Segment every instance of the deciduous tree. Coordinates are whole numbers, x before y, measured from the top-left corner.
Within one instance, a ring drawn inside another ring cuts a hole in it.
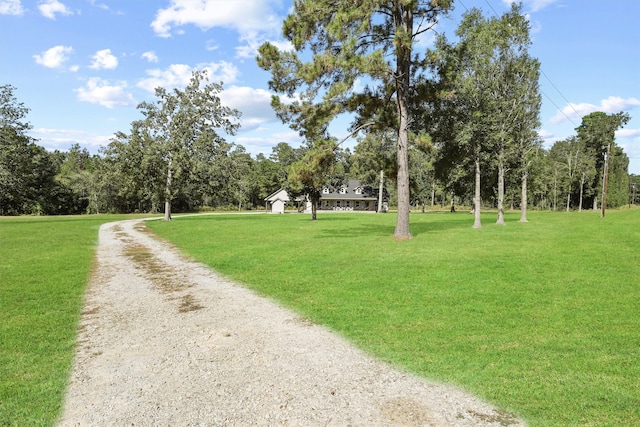
[[[312,220],[316,221],[318,203],[321,197],[322,188],[331,184],[331,178],[335,170],[337,145],[335,140],[329,139],[323,139],[315,142],[315,144],[305,153],[301,159],[290,166],[288,172],[290,189],[292,190],[293,195],[305,195],[311,203],[312,213]]]
[[[143,102],[138,106],[144,116],[140,126],[155,144],[155,155],[163,161],[166,170],[164,195],[165,203],[165,220],[171,220],[171,203],[176,194],[180,180],[189,168],[195,142],[204,135],[211,144],[225,141],[217,132],[222,131],[233,136],[239,125],[235,120],[241,116],[239,112],[223,105],[218,95],[222,90],[221,84],[207,83],[208,78],[205,71],[193,72],[190,82],[183,90],[177,88],[170,91],[160,87],[155,90],[156,99],[155,103]]]
[[[593,156],[595,169],[595,173],[592,180],[585,185],[593,194],[593,198],[597,198],[597,194],[601,193],[601,185],[604,172],[605,156],[608,146],[610,146],[611,160],[609,187],[614,195],[619,193],[619,197],[608,199],[607,206],[616,207],[627,202],[625,196],[628,196],[628,159],[626,155],[615,143],[615,131],[625,126],[630,119],[630,114],[623,112],[608,114],[601,112],[593,112],[584,117],[581,124],[576,129],[578,138],[584,145],[586,152]]]

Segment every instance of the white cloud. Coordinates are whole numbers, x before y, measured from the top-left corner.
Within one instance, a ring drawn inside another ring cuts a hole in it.
[[[40,55],[34,55],[35,62],[49,68],[59,68],[69,59],[69,55],[73,52],[73,48],[69,46],[58,45],[51,48],[44,52]]]
[[[214,51],[218,49],[219,47],[215,40],[207,40],[206,45],[206,47],[205,47],[207,51]]]
[[[271,153],[274,146],[281,142],[285,142],[293,147],[299,146],[304,139],[295,131],[283,132],[271,132],[270,129],[262,129],[260,136],[238,136],[235,141],[237,143],[245,147],[248,153],[254,156],[260,153],[262,153],[268,157]],[[251,135],[255,134],[257,132],[253,132]]]
[[[604,112],[609,113],[615,113],[626,110],[634,108],[640,106],[640,99],[635,98],[631,98],[625,99],[621,97],[610,96],[610,97],[602,101],[601,102],[601,107]]]
[[[89,0],[89,3],[93,6],[106,11],[110,11],[110,10],[109,6],[103,3],[97,3],[96,0]]]
[[[223,27],[235,29],[242,34],[253,31],[270,31],[275,28],[279,29],[282,21],[273,11],[271,7],[272,0],[251,1],[249,5],[246,1],[204,1],[182,0],[171,0],[171,4],[168,8],[158,10],[156,17],[151,26],[160,37],[169,37],[173,28],[191,24],[205,30],[215,27]]]
[[[147,70],[148,77],[139,81],[137,86],[150,92],[154,92],[157,87],[171,88],[174,87],[183,87],[188,84],[194,71],[199,70],[207,70],[209,81],[216,82],[232,83],[236,81],[239,71],[235,65],[225,61],[217,63],[200,64],[196,68],[183,64],[174,64],[163,70],[157,69]]]
[[[277,37],[280,33],[283,18],[273,11],[272,5],[279,4],[281,0],[239,1],[211,1],[171,0],[171,4],[168,8],[158,10],[156,17],[151,26],[157,35],[161,37],[169,37],[173,34],[181,34],[185,31],[179,28],[188,25],[194,25],[203,30],[219,27],[227,28],[238,32],[241,45],[236,48],[237,56],[241,58],[253,58],[258,47],[267,39]],[[207,50],[217,46],[208,41]]]
[[[58,150],[62,151],[66,151],[74,144],[79,144],[81,147],[86,148],[92,153],[97,153],[100,147],[108,145],[113,135],[99,135],[87,132],[83,130],[64,129],[36,128],[30,131],[30,135],[38,140],[38,144],[50,151]]]
[[[93,56],[93,61],[89,68],[96,69],[115,69],[118,65],[118,59],[112,54],[110,49],[104,49],[96,52]]]
[[[541,10],[555,3],[557,3],[561,0],[524,0],[523,2],[524,4],[530,12],[536,12]],[[508,6],[512,5],[511,4],[519,2],[521,0],[503,0],[503,3]]]
[[[631,160],[629,169],[633,173],[634,169],[636,174],[640,171],[639,165],[634,166],[634,164],[640,160],[640,129],[623,129],[625,128],[615,131],[616,142],[624,151]]]
[[[626,129],[622,128],[624,129],[620,129],[615,132],[615,136],[621,138],[633,138],[640,137],[640,129]]]
[[[553,133],[544,129],[538,130],[538,134],[543,141],[543,146],[547,148],[551,147],[556,141],[560,139]]]
[[[38,7],[42,15],[50,19],[56,19],[56,14],[67,15],[74,14],[66,6],[57,0],[46,0],[42,2]]]
[[[225,88],[220,95],[221,100],[224,105],[234,108],[242,112],[241,122],[243,130],[254,129],[265,123],[276,121],[277,119],[270,105],[272,94],[266,90],[248,87],[230,86],[229,88]]]
[[[20,0],[0,0],[0,15],[22,15],[24,12],[24,8],[23,8]]]
[[[125,82],[120,82],[114,85],[109,84],[108,82],[99,78],[91,78],[85,86],[74,90],[77,94],[77,100],[101,105],[107,108],[113,108],[116,106],[135,106],[137,103],[131,94],[126,91],[127,86]]]
[[[577,104],[571,103],[566,106],[561,110],[557,112],[555,116],[550,119],[551,123],[555,124],[569,120],[580,123],[583,117],[595,111],[601,111],[610,114],[628,110],[640,106],[640,100],[636,98],[630,98],[626,99],[614,96],[611,96],[601,101],[599,106],[597,105],[586,103],[581,103]]]
[[[291,51],[295,49],[292,43],[286,40],[276,41],[278,40],[271,40],[263,34],[260,34],[256,32],[250,32],[240,37],[241,42],[246,43],[236,47],[236,53],[238,58],[256,58],[258,48],[265,42],[268,41],[277,48],[282,51]]]
[[[140,56],[150,62],[156,63],[158,62],[158,58],[157,54],[153,51],[149,51],[145,52]]]

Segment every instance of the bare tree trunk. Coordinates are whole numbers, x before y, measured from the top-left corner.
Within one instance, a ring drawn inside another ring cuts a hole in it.
[[[528,172],[526,168],[523,172],[521,180],[521,216],[519,222],[528,222],[527,217],[527,206],[528,202],[527,193],[527,184]]]
[[[410,200],[408,155],[409,137],[408,133],[409,121],[409,111],[408,104],[411,74],[412,52],[412,47],[410,43],[405,45],[402,41],[396,48],[396,68],[395,72],[396,90],[396,97],[399,122],[397,145],[397,181],[398,199],[397,220],[394,235],[396,240],[411,239],[409,224],[410,216]],[[397,29],[401,28],[409,35],[413,30],[413,8],[409,7],[405,8],[397,7],[393,11],[394,19]]]
[[[378,201],[377,213],[381,213],[382,211],[383,196],[384,180],[384,172],[382,169],[380,172],[379,188]]]
[[[553,207],[553,211],[556,211],[557,209],[557,168],[554,172],[554,183]]]
[[[505,224],[504,219],[504,166],[502,158],[499,160],[498,171],[498,198],[497,202],[498,214],[496,224],[503,225]]]
[[[481,177],[480,165],[480,161],[479,157],[476,157],[475,162],[475,184],[474,207],[474,223],[473,228],[481,228],[481,222],[480,213],[481,209],[480,205],[481,191],[480,181]]]
[[[165,209],[164,220],[168,221],[171,220],[171,205],[172,183],[172,157],[170,154],[168,162],[167,175],[165,191]]]
[[[610,156],[610,150],[611,144],[607,144],[607,150],[605,160],[604,172],[603,185],[602,193],[601,212],[601,217],[604,217],[606,212],[606,201],[608,182],[608,175]]]
[[[435,200],[435,178],[434,181],[432,183],[431,201],[431,208],[433,211]]]
[[[582,211],[583,195],[585,179],[585,174],[583,173],[581,177],[580,186],[579,204],[578,211],[580,212]]]

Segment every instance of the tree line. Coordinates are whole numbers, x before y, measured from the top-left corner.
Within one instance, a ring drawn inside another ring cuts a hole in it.
[[[584,116],[576,134],[545,149],[537,131],[540,125],[539,61],[529,55],[529,24],[517,3],[504,16],[487,18],[477,8],[466,12],[452,40],[439,34],[433,48],[418,53],[414,39],[432,28],[438,16],[447,14],[452,2],[365,1],[357,7],[349,1],[298,1],[284,24],[284,33],[296,50],[283,52],[267,42],[259,48],[258,65],[271,72],[270,89],[295,101],[287,103],[276,94],[271,103],[278,116],[306,138],[301,147],[294,148],[283,142],[266,155],[251,156],[241,145],[228,141],[238,130],[241,113],[220,103],[221,84],[210,83],[205,72],[195,72],[185,89],[156,88],[155,101],[138,105],[142,118],[131,123],[130,130],[116,133],[108,145],[93,155],[76,143],[66,152],[48,152],[27,135],[31,125],[26,119],[29,109],[17,100],[13,85],[0,85],[0,215],[134,212],[163,212],[169,220],[173,211],[195,211],[205,209],[262,209],[265,197],[282,186],[317,203],[323,186],[336,185],[351,177],[376,186],[381,170],[398,213],[395,238],[409,238],[409,210],[462,205],[473,209],[476,227],[480,227],[480,209],[497,208],[497,222],[502,224],[504,209],[521,209],[521,221],[526,221],[526,208],[578,210],[596,208],[605,196],[608,208],[637,202],[640,191],[638,176],[628,176],[628,157],[616,143],[614,133],[631,119],[627,113],[608,114],[597,112]],[[342,148],[342,142],[328,134],[329,123],[342,112],[355,116],[349,135],[358,139],[354,150]]]

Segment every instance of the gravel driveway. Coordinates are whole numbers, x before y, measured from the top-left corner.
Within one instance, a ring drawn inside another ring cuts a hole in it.
[[[79,332],[77,353],[59,426],[193,426],[500,426],[525,424],[476,398],[451,387],[423,380],[393,368],[368,356],[337,335],[222,277],[208,268],[183,257],[174,247],[153,237],[139,220],[105,224],[100,229],[96,265],[87,295]]]

